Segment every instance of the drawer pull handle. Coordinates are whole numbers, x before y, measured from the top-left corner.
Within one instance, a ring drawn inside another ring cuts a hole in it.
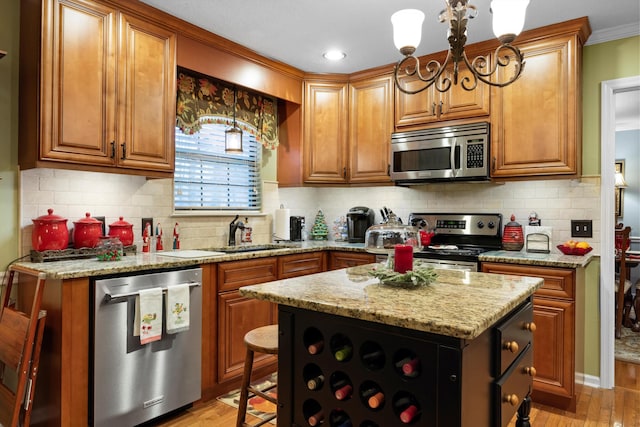
[[[507,403],[511,404],[513,406],[518,406],[519,402],[519,399],[517,395],[513,394],[512,394],[504,397],[504,401]]]
[[[537,373],[535,367],[526,367],[525,369],[524,367],[524,372],[528,375],[532,377],[535,377]]]
[[[513,353],[517,353],[519,349],[518,343],[516,341],[512,341],[510,342],[506,342],[504,345],[504,349],[508,350]]]
[[[531,332],[535,332],[537,328],[535,323],[533,322],[529,322],[531,323],[525,323],[524,328],[524,329],[529,331]]]

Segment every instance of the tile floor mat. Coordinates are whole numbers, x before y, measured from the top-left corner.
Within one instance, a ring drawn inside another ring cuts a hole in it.
[[[249,398],[247,413],[257,417],[263,419],[276,412],[276,405],[258,396]],[[238,389],[217,397],[219,401],[233,407],[238,408],[239,404],[240,390]],[[277,383],[277,374],[275,373],[266,378],[253,383],[252,386],[260,390]],[[269,390],[268,394],[275,397],[277,396],[277,388]],[[271,424],[276,424],[276,419],[270,421]]]
[[[627,362],[640,363],[640,332],[634,332],[629,328],[623,327],[622,330],[620,339],[614,339],[615,343],[615,359],[621,360]]]

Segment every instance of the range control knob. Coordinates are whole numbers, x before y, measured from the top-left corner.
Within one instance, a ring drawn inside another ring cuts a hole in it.
[[[491,229],[495,228],[495,223],[492,221],[491,220],[488,224],[488,228]]]
[[[477,227],[480,229],[484,228],[484,222],[482,221],[478,221],[477,223]]]

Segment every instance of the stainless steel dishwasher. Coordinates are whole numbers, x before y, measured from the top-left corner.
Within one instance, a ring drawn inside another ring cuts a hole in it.
[[[194,402],[201,397],[201,341],[202,271],[199,267],[184,270],[170,271],[122,277],[114,277],[95,280],[94,293],[94,307],[92,343],[93,380],[92,393],[92,411],[89,422],[95,426],[133,426],[147,421]],[[162,339],[141,346],[139,336],[134,336],[135,301],[139,290],[160,287],[165,290],[163,296],[163,311],[166,300],[166,287],[170,285],[189,283],[189,330],[173,334],[167,334],[165,329],[166,315],[164,317]]]

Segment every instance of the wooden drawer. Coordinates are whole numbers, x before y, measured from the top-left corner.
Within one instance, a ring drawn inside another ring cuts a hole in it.
[[[504,373],[527,347],[532,340],[532,329],[536,329],[533,325],[533,306],[530,301],[508,319],[496,328],[496,343],[498,347],[496,351],[497,356],[496,360],[495,375],[497,378]]]
[[[535,296],[546,296],[560,298],[573,299],[575,291],[575,270],[551,267],[546,267],[528,266],[500,263],[482,262],[482,272],[488,273],[507,274],[522,276],[540,277],[544,279],[544,283],[542,287],[536,291]]]
[[[374,254],[345,251],[333,251],[329,253],[329,263],[328,269],[332,270],[351,267],[375,262],[375,256]]]
[[[240,287],[255,284],[262,283],[278,279],[277,274],[277,257],[264,258],[236,261],[223,262],[218,264],[218,273],[217,277],[218,287],[218,291],[234,290]]]
[[[494,425],[506,426],[512,418],[525,397],[528,395],[532,385],[532,369],[532,349],[530,344],[524,350],[514,365],[496,383],[495,400],[497,408],[496,416],[501,422]]]
[[[278,275],[279,279],[291,278],[310,274],[322,272],[326,270],[326,258],[324,252],[320,251],[321,252],[315,252],[289,255],[285,255],[278,257]]]

